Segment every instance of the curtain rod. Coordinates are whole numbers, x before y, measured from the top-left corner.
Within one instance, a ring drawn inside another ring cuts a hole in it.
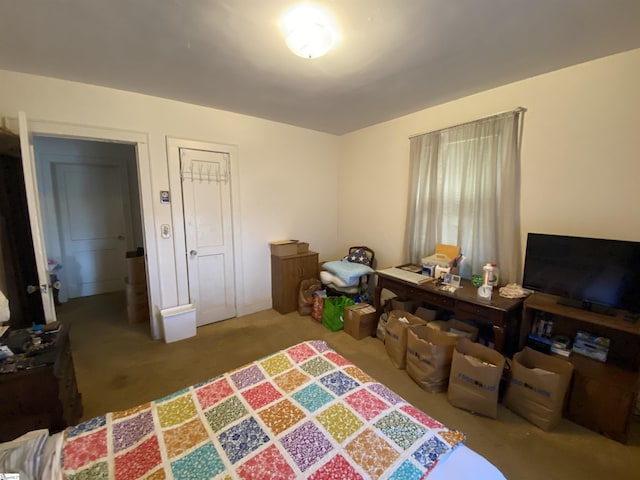
[[[433,133],[439,132],[450,129],[467,125],[481,121],[487,120],[514,112],[523,113],[528,110],[524,107],[518,107],[513,110],[502,112],[478,119],[461,123],[438,129],[427,132],[424,132],[411,135],[407,138],[411,139],[415,137]]]

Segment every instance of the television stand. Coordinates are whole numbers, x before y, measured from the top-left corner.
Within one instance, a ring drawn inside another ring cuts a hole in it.
[[[602,305],[583,300],[577,300],[560,297],[557,301],[558,304],[567,306],[600,314],[614,317],[618,315],[618,310]]]
[[[591,311],[564,305],[559,297],[538,292],[535,292],[524,301],[521,336],[522,343],[530,332],[537,315],[544,314],[546,318],[553,322],[552,335],[559,335],[574,338],[577,331],[583,331],[611,339],[606,363],[601,362],[573,352],[567,360],[574,365],[574,372],[565,413],[566,417],[575,422],[625,444],[628,440],[631,423],[640,388],[640,323],[631,322],[626,319],[629,312],[614,310],[616,316],[604,315],[591,309]]]

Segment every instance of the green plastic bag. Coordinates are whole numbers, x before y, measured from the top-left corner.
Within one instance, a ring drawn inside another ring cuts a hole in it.
[[[343,329],[343,316],[344,308],[356,303],[350,298],[344,295],[339,297],[328,297],[324,299],[324,308],[322,318],[322,325],[332,331],[337,331]]]

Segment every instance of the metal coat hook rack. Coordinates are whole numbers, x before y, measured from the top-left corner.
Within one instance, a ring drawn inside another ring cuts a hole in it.
[[[226,164],[223,172],[221,172],[220,163],[202,162],[194,161],[189,164],[183,164],[181,171],[181,178],[184,180],[196,181],[200,183],[206,182],[207,183],[228,183],[229,179],[228,164]]]

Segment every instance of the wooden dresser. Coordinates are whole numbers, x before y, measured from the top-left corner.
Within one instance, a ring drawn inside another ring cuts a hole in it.
[[[81,394],[78,392],[68,332],[68,328],[63,326],[56,332],[41,335],[53,346],[41,354],[30,356],[23,354],[15,355],[12,363],[19,367],[13,372],[0,374],[0,441],[11,440],[31,430],[46,428],[52,433],[79,422],[82,412]],[[3,371],[11,370],[5,360],[1,365]]]
[[[297,310],[298,306],[298,298],[300,282],[305,279],[315,278],[319,278],[319,268],[318,253],[309,251],[309,252],[286,256],[281,256],[271,255],[272,305],[274,309],[283,314]]]

